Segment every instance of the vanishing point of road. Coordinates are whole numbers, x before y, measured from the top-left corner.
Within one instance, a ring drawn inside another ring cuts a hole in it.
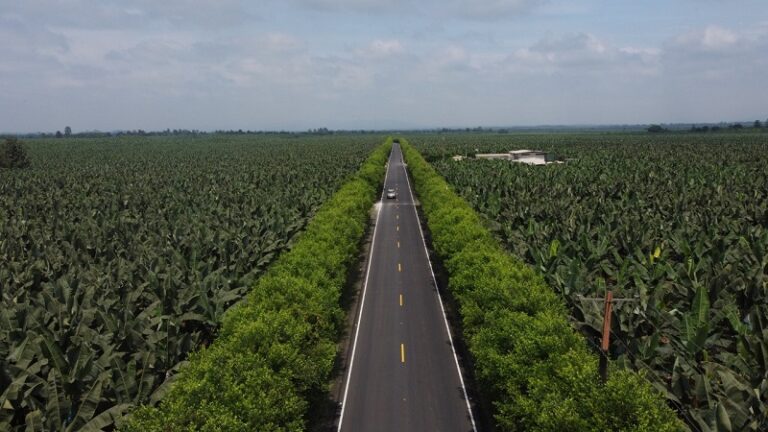
[[[397,199],[383,199],[376,220],[366,274],[362,291],[351,353],[345,379],[341,413],[337,423],[338,431],[369,432],[447,431],[464,432],[475,431],[475,425],[449,328],[431,266],[399,145],[395,143],[390,155],[384,188],[397,190]]]

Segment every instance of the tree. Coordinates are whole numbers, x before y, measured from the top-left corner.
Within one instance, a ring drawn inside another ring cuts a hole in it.
[[[67,126],[65,128],[64,134],[66,137],[70,137],[72,133],[71,127]]]
[[[20,142],[15,138],[7,138],[4,144],[0,149],[0,168],[26,168],[30,166],[30,162],[27,156],[26,151]]]
[[[762,122],[761,124],[760,120],[755,120],[753,126],[755,129],[759,129],[762,128]]]
[[[650,133],[659,133],[666,132],[667,130],[661,126],[655,124],[648,127],[647,131]]]
[[[63,136],[63,134],[59,131],[57,131],[55,135],[56,138],[62,138]]]

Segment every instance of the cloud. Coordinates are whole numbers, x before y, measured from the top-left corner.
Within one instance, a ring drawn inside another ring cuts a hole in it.
[[[548,37],[540,40],[533,44],[530,50],[548,55],[560,55],[572,52],[587,52],[600,54],[606,52],[606,45],[594,35],[588,33],[565,34],[557,37]]]
[[[50,72],[60,70],[63,66],[60,59],[68,54],[71,49],[68,39],[62,35],[37,24],[28,24],[16,18],[0,17],[0,49],[0,92],[6,97],[21,93],[30,88],[39,88],[46,83],[48,77],[55,78]]]
[[[363,49],[357,51],[359,54],[366,57],[377,58],[385,58],[401,54],[404,52],[404,48],[401,42],[396,39],[375,39]]]
[[[55,27],[87,29],[164,28],[210,28],[239,25],[252,22],[255,18],[245,6],[244,2],[237,0],[134,0],[129,3],[118,0],[69,0],[65,2],[38,0],[13,1],[3,0],[3,4],[0,8],[0,16],[13,17],[29,22],[36,22]]]
[[[692,78],[700,77],[709,81],[713,79],[722,79],[729,76],[733,79],[746,74],[758,73],[765,74],[768,63],[765,54],[768,50],[768,26],[761,25],[734,30],[719,26],[712,25],[680,35],[669,40],[664,47],[664,63],[670,73],[683,74]]]
[[[644,75],[657,73],[660,53],[658,49],[646,47],[617,46],[589,33],[574,33],[546,37],[539,40],[528,47],[519,49],[506,58],[506,65],[510,71],[522,73],[573,74],[587,73],[607,75],[616,74]]]
[[[334,12],[348,12],[368,14],[375,14],[384,13],[406,15],[411,15],[415,14],[424,16],[472,20],[497,20],[528,13],[539,6],[548,3],[548,0],[286,0],[297,6],[317,11]]]
[[[384,12],[392,12],[405,9],[411,6],[411,0],[277,0],[289,2],[299,7],[318,11],[335,12],[377,13]]]
[[[517,55],[519,59],[540,63],[558,65],[574,65],[591,64],[605,60],[610,56],[607,45],[595,36],[587,33],[577,33],[541,39],[528,48],[518,51]]]
[[[0,0],[0,94],[0,130],[31,130],[67,124],[79,129],[188,127],[192,128],[365,127],[389,126],[379,119],[424,126],[617,121],[656,121],[682,119],[689,110],[704,119],[729,117],[728,113],[764,110],[764,76],[768,68],[768,23],[738,26],[717,22],[659,40],[641,40],[620,31],[591,27],[585,22],[554,19],[551,12],[541,19],[543,6],[562,5],[556,0],[290,0],[253,3],[236,0],[208,1],[179,0],[122,2],[117,0],[17,1]]]
[[[280,32],[268,32],[244,36],[205,39],[194,43],[193,53],[198,60],[205,61],[212,58],[217,59],[228,59],[249,56],[283,56],[306,51],[307,47],[306,42],[300,38],[288,33]]]
[[[719,52],[729,50],[739,45],[742,38],[733,31],[718,26],[712,25],[700,30],[692,31],[674,38],[672,45],[674,48],[691,50],[705,52]]]
[[[0,16],[0,38],[3,42],[0,46],[0,53],[2,53],[4,61],[20,56],[24,57],[33,56],[42,56],[53,55],[67,52],[69,48],[67,40],[63,35],[49,30],[43,26],[33,23],[26,23],[18,18],[6,17]]]
[[[456,17],[478,20],[496,20],[503,19],[522,14],[525,14],[546,3],[546,0],[446,0],[437,4],[444,5]]]

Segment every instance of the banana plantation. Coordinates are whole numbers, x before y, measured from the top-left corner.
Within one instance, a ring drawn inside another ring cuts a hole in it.
[[[54,431],[111,429],[119,418],[135,405],[156,403],[166,392],[190,352],[207,345],[216,337],[222,313],[244,296],[279,253],[289,248],[319,207],[359,167],[381,137],[210,137],[201,138],[122,138],[102,140],[35,140],[26,143],[32,168],[24,170],[0,170],[0,430]]]
[[[381,136],[285,137],[208,136],[199,138],[127,137],[112,139],[33,140],[25,143],[31,168],[0,171],[0,430],[62,431],[114,429],[124,415],[140,405],[153,407],[166,395],[192,352],[214,343],[225,311],[244,297],[282,251],[290,250],[316,211],[360,166],[382,140]],[[768,431],[768,134],[706,134],[585,134],[462,134],[416,135],[410,140],[426,159],[484,219],[506,249],[532,266],[569,306],[571,324],[596,351],[602,334],[604,296],[610,289],[615,298],[609,355],[614,366],[640,371],[693,431]],[[541,150],[563,163],[538,166],[472,158],[477,153],[501,153],[523,148]]]
[[[768,134],[675,135],[556,135],[433,135],[411,140],[425,157],[485,219],[507,249],[533,266],[570,306],[572,324],[586,336],[587,341],[597,349],[602,332],[604,295],[608,289],[620,300],[614,304],[610,354],[615,364],[640,371],[662,393],[692,431],[768,431]],[[549,152],[566,163],[541,166],[531,166],[496,160],[476,160],[471,157],[478,152],[502,152],[529,147]],[[454,155],[468,158],[454,161]]]

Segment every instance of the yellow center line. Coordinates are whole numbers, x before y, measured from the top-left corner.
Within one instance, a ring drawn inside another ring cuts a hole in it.
[[[397,225],[396,230],[397,231],[399,232],[399,225]]]
[[[401,242],[397,241],[397,247],[400,248],[400,243]]]
[[[400,349],[401,353],[401,363],[405,363],[405,351],[404,344],[401,343]]]
[[[402,268],[400,263],[398,263],[398,271],[401,272],[402,270]]]
[[[401,293],[399,297],[400,302],[400,306],[403,306],[403,296]]]
[[[396,219],[400,220],[399,219],[399,215],[400,214],[396,215]]]

